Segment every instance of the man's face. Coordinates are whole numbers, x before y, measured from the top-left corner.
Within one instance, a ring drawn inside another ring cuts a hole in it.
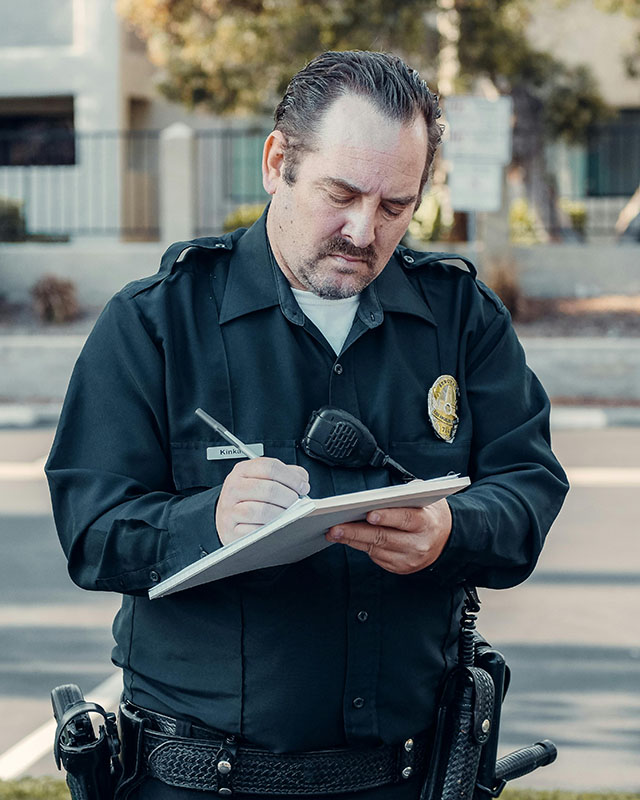
[[[407,228],[419,198],[419,190],[427,152],[427,129],[422,114],[408,125],[389,120],[369,101],[351,93],[336,99],[320,122],[315,150],[300,155],[294,185],[288,185],[283,178],[284,136],[277,130],[266,141],[263,163],[264,188],[273,196],[267,220],[267,232],[277,262],[293,287],[311,291],[324,298],[341,298],[356,295],[382,271]]]

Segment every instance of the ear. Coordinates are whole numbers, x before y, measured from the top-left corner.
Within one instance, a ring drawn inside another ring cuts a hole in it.
[[[263,185],[266,192],[271,195],[275,194],[277,187],[281,180],[284,163],[284,155],[286,147],[286,139],[283,133],[279,130],[275,130],[270,133],[265,142],[263,153],[262,165]]]

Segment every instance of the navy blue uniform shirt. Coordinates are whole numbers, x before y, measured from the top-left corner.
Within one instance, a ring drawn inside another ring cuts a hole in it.
[[[566,477],[549,448],[549,400],[526,363],[503,304],[468,271],[400,247],[378,278],[363,291],[355,320],[339,357],[300,309],[270,251],[263,218],[247,231],[170,247],[157,275],[129,284],[107,304],[75,366],[47,469],[56,523],[73,580],[85,588],[123,593],[123,603],[114,625],[114,662],[123,668],[125,696],[139,706],[198,721],[278,752],[399,741],[431,726],[441,678],[454,663],[461,580],[491,587],[510,587],[529,576],[567,489]],[[219,546],[213,511],[222,483],[236,461],[207,459],[207,447],[225,444],[193,414],[201,406],[247,443],[263,443],[265,455],[307,468],[313,497],[382,486],[391,480],[386,470],[331,469],[306,457],[297,446],[312,411],[326,404],[341,407],[364,421],[385,451],[421,479],[457,473],[471,477],[471,488],[449,499],[454,525],[445,550],[432,567],[413,574],[397,575],[376,566],[367,555],[338,543],[297,564],[254,571],[150,601],[148,588]],[[460,388],[459,428],[452,444],[436,437],[427,412],[428,387],[442,374],[455,376]]]

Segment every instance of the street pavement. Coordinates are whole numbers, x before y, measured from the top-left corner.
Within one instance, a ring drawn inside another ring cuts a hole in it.
[[[514,786],[592,790],[640,791],[640,646],[638,616],[640,593],[640,554],[636,505],[640,480],[640,426],[583,428],[564,410],[554,431],[554,446],[571,479],[572,489],[553,529],[534,576],[519,588],[497,591],[481,590],[480,631],[505,654],[512,671],[512,682],[503,709],[500,754],[543,738],[551,738],[559,747],[558,762],[517,781]],[[51,729],[45,727],[51,716],[48,691],[58,683],[77,682],[89,696],[94,686],[116,701],[119,682],[109,661],[111,645],[110,625],[119,600],[108,594],[83,592],[71,583],[56,539],[42,467],[54,431],[50,427],[0,430],[0,710],[4,723],[0,730],[0,778],[8,776],[19,759],[23,774],[56,774],[50,753]],[[24,747],[10,750],[39,729]]]

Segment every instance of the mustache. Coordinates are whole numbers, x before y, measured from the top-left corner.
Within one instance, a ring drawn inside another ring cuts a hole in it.
[[[364,261],[370,266],[375,265],[377,253],[374,246],[370,245],[364,248],[359,248],[347,240],[339,236],[335,236],[329,239],[319,254],[320,258],[334,254],[344,255]]]

